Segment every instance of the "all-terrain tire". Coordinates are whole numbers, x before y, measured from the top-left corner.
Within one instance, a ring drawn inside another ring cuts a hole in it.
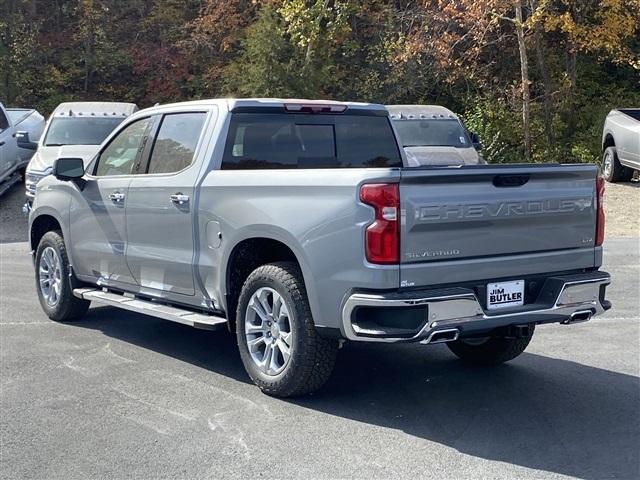
[[[623,166],[620,162],[617,153],[616,147],[608,147],[603,154],[603,176],[605,180],[611,183],[614,183],[622,181],[630,181],[633,176],[633,169]]]
[[[69,261],[66,248],[61,231],[48,231],[41,239],[36,252],[35,265],[35,279],[38,296],[42,308],[49,318],[55,321],[62,322],[77,320],[85,315],[91,302],[75,297],[73,293],[72,279],[69,275]],[[46,299],[41,286],[40,277],[41,259],[43,254],[47,248],[52,248],[60,261],[59,290],[56,303],[52,305]]]
[[[245,368],[254,383],[267,394],[279,397],[293,397],[311,393],[321,388],[330,376],[335,364],[338,347],[338,341],[321,337],[315,328],[301,271],[297,264],[290,262],[277,262],[259,267],[252,272],[245,281],[239,298],[236,319],[236,327],[237,339],[240,355]],[[289,314],[289,322],[292,335],[291,355],[283,371],[275,375],[268,375],[260,369],[251,356],[245,333],[246,327],[245,316],[252,296],[263,286],[275,290],[283,299]]]
[[[463,339],[447,343],[450,350],[461,359],[471,363],[483,365],[497,365],[511,360],[517,357],[524,352],[531,340],[535,329],[535,325],[531,325],[528,336],[520,338],[498,337],[488,337],[484,343],[467,342]]]

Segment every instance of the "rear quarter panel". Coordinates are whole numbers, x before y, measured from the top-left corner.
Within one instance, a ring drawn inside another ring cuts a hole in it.
[[[228,262],[233,248],[246,238],[268,238],[280,241],[292,250],[301,266],[316,326],[338,328],[342,299],[355,288],[397,289],[399,282],[399,266],[381,266],[366,264],[364,250],[364,228],[373,220],[372,208],[358,202],[359,185],[365,181],[391,181],[398,178],[399,172],[387,169],[328,169],[324,170],[214,170],[207,174],[200,188],[198,221],[200,236],[199,272],[208,295],[222,303],[226,289],[226,274]],[[206,229],[209,222],[214,222],[215,228]],[[222,236],[221,241],[215,237],[218,229]]]

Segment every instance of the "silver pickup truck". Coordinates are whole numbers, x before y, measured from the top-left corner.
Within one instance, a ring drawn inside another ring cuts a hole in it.
[[[45,124],[44,119],[36,110],[23,108],[6,108],[0,102],[0,194],[20,180],[23,172],[38,145],[31,140],[38,140],[42,132]]]
[[[525,350],[538,324],[583,322],[611,307],[604,294],[611,277],[600,270],[604,230],[603,183],[594,165],[487,165],[408,168],[384,106],[372,104],[263,99],[197,101],[149,108],[127,118],[105,141],[87,168],[80,158],[60,158],[54,163],[53,174],[39,181],[29,221],[38,296],[45,313],[56,322],[82,318],[92,301],[205,329],[225,326],[236,334],[240,355],[250,377],[264,392],[279,396],[299,395],[319,389],[330,376],[339,348],[345,342],[418,342],[426,345],[444,342],[463,360],[492,365],[513,359]]]
[[[635,171],[640,171],[640,108],[622,108],[611,111],[606,118],[602,136],[603,154],[603,174],[605,179],[610,182],[627,181],[631,180]]]

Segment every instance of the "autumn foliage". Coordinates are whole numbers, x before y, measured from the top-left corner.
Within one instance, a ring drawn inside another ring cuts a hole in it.
[[[606,113],[617,106],[640,106],[640,0],[125,0],[3,0],[0,4],[0,101],[39,108],[46,113],[63,100],[81,99],[136,101],[140,106],[198,98],[228,96],[281,96],[314,97],[397,103],[441,103],[462,114],[468,126],[482,136],[485,157],[492,162],[537,161],[593,161],[599,158],[599,133]]]

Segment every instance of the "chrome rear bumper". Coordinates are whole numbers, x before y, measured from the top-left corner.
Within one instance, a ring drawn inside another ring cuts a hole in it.
[[[460,337],[475,335],[483,331],[487,332],[500,327],[533,323],[559,323],[568,324],[586,321],[610,308],[611,304],[604,299],[604,287],[610,284],[610,275],[604,271],[583,274],[551,277],[546,280],[534,303],[513,309],[489,313],[484,310],[474,291],[467,288],[452,288],[437,290],[383,294],[357,293],[349,296],[342,310],[342,333],[348,339],[357,341],[380,342],[413,342],[432,343],[452,341]],[[367,330],[353,321],[355,312],[362,307],[376,308],[401,309],[422,307],[424,311],[424,321],[418,330],[400,336],[382,330]]]

